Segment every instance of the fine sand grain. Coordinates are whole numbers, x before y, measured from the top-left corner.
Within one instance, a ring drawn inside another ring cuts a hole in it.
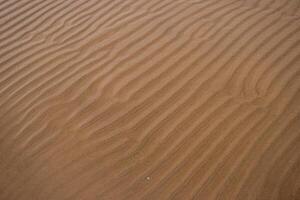
[[[300,0],[0,0],[0,200],[209,200],[300,200]]]

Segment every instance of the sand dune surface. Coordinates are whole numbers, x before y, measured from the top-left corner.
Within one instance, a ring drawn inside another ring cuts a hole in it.
[[[300,200],[300,0],[76,0],[0,0],[0,200],[214,200]]]

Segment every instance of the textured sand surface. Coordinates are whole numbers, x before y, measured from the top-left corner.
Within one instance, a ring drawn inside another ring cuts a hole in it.
[[[0,0],[0,200],[220,200],[300,200],[300,0]]]

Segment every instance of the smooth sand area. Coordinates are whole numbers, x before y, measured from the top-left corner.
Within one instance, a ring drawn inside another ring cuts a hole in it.
[[[0,0],[0,200],[300,200],[300,0]]]

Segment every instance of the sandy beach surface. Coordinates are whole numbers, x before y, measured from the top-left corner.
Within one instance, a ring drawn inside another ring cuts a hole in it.
[[[0,0],[0,200],[300,200],[300,0]]]

